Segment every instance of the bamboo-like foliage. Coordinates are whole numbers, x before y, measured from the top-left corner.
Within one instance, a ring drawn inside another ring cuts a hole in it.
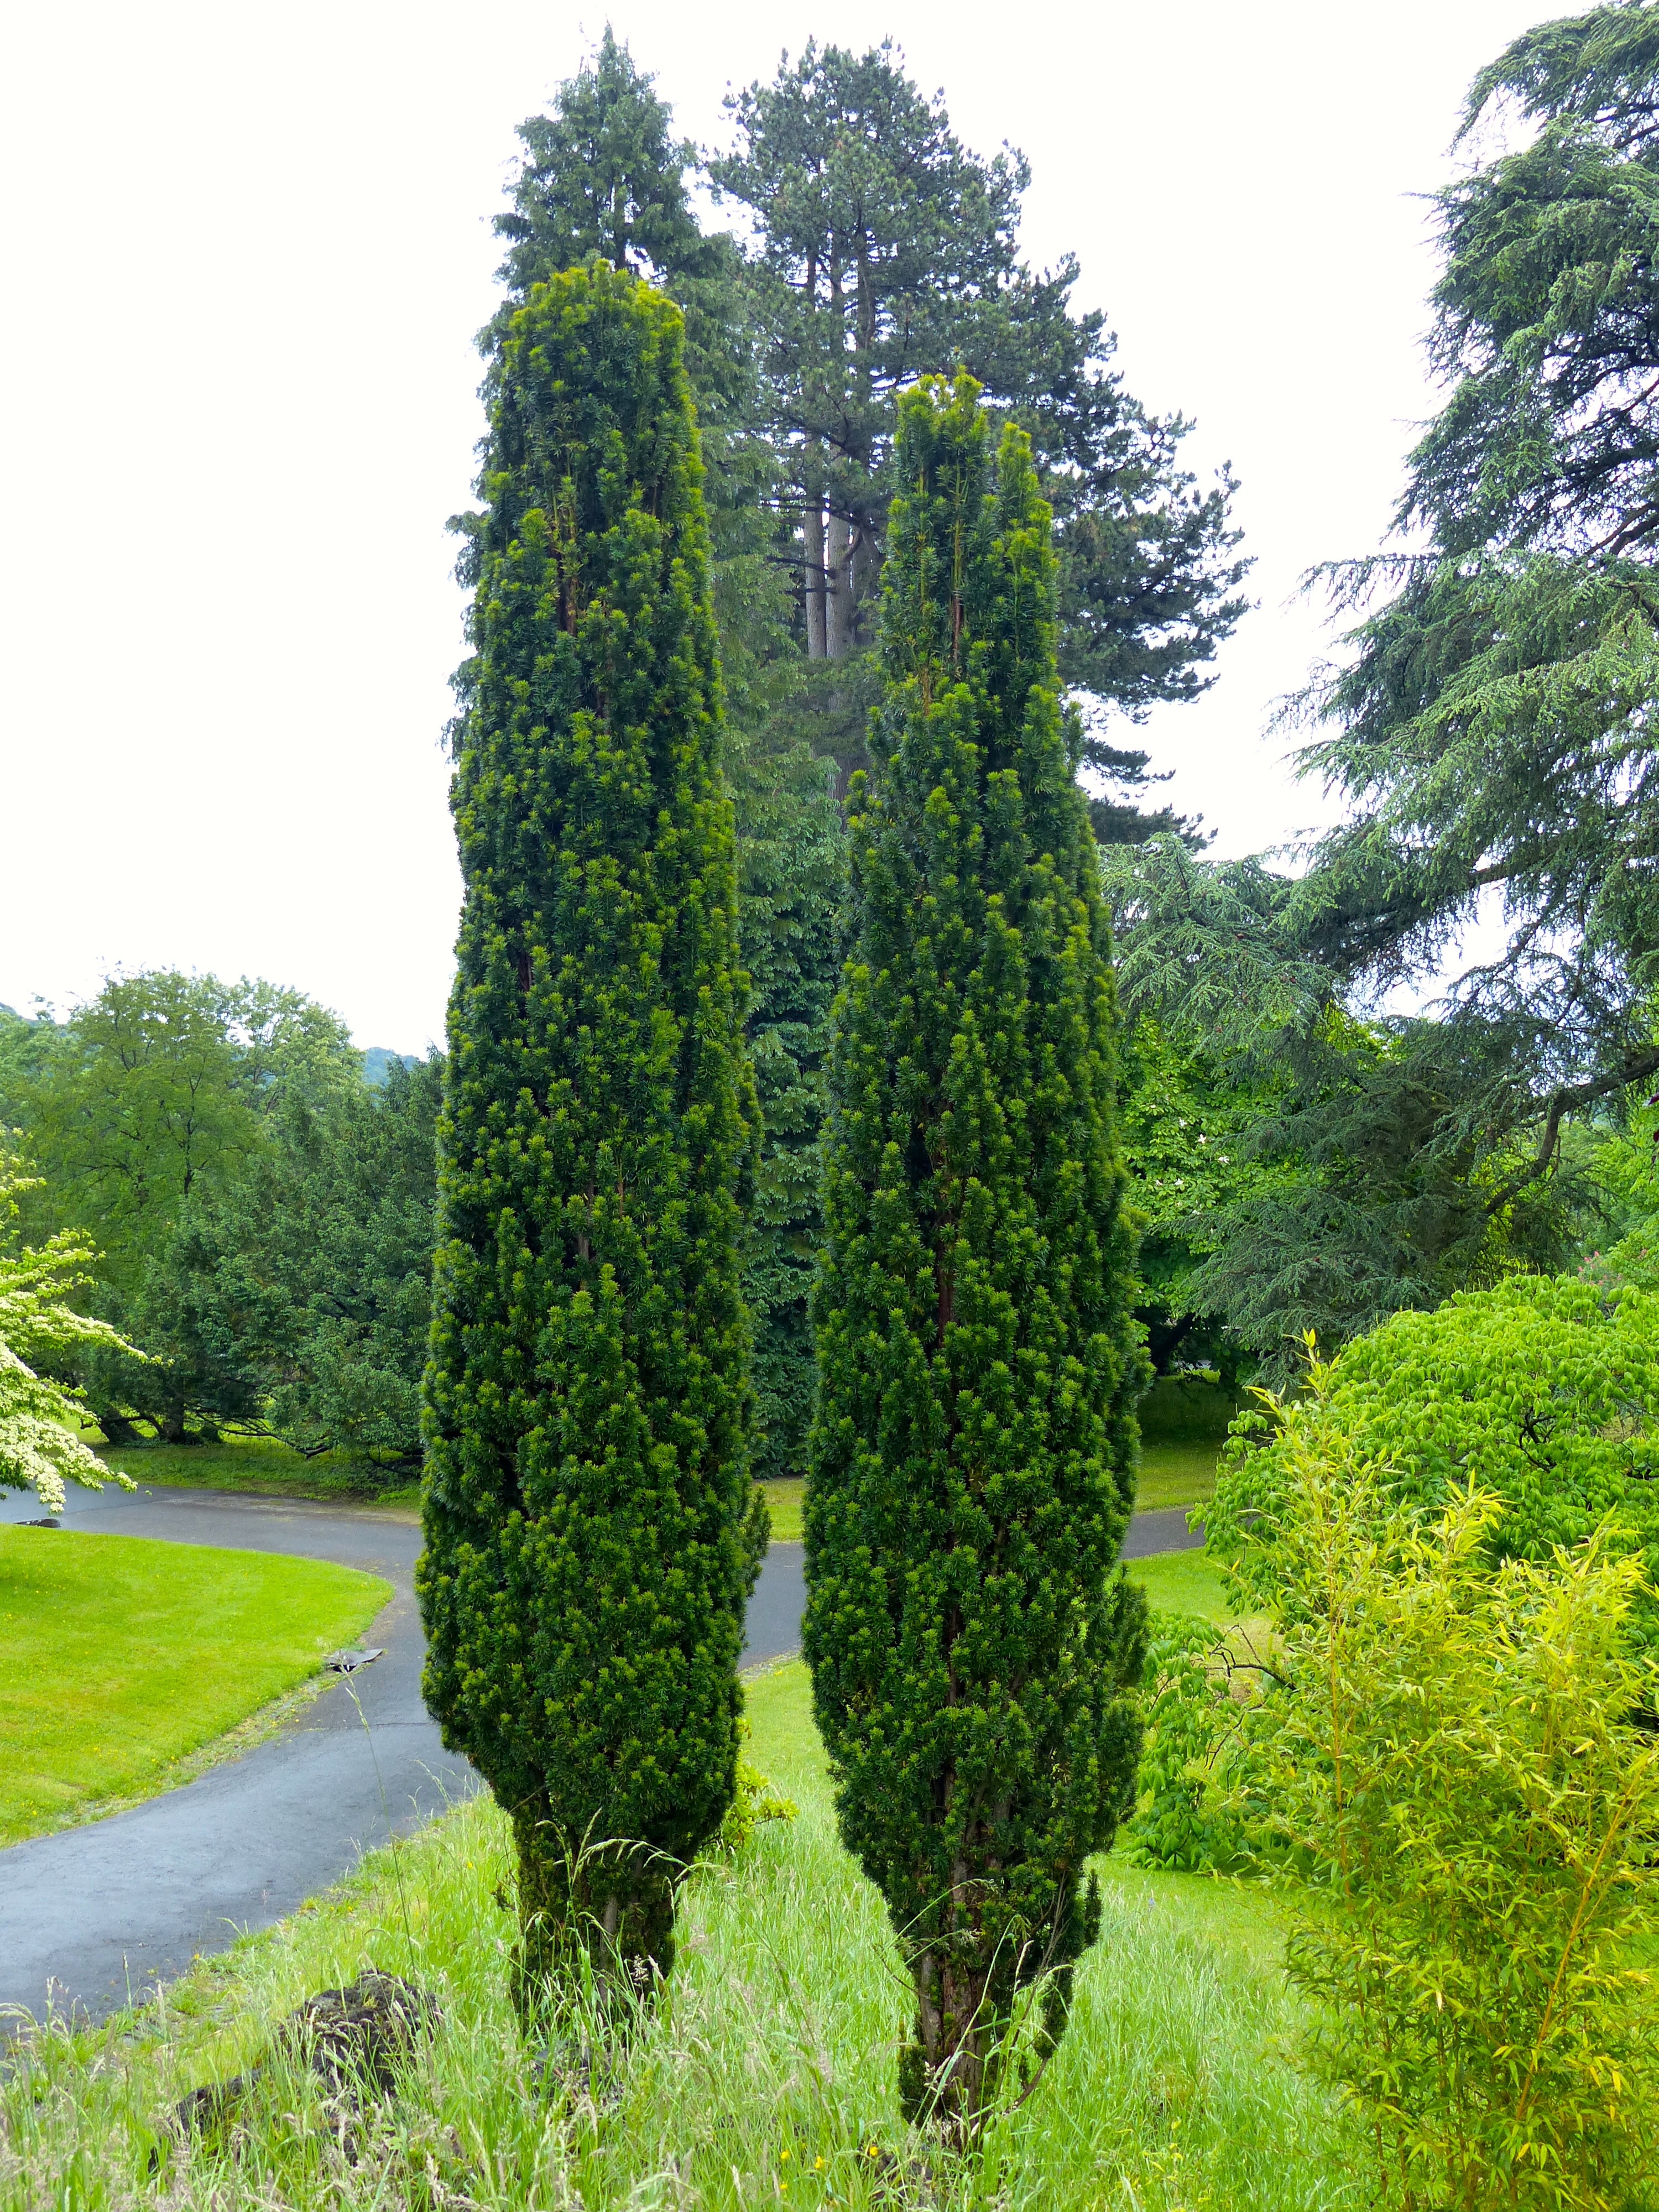
[[[426,1551],[417,1581],[430,1644],[427,1700],[514,1817],[520,1856],[521,2006],[574,1938],[586,1942],[603,1972],[666,1971],[679,1875],[720,1824],[735,1786],[743,1613],[760,1546],[746,1473],[747,1322],[739,1291],[740,1187],[753,1152],[753,1085],[743,1049],[732,810],[720,759],[721,707],[696,440],[676,307],[631,276],[592,261],[534,288],[504,343],[475,542],[474,659],[463,672],[454,808],[465,888],[439,1151],[441,1215],[427,1395]]]
[[[1120,1686],[1139,1659],[1139,1601],[1112,1571],[1133,1494],[1134,1402],[1145,1370],[1129,1313],[1132,1261],[1114,1125],[1116,1012],[1091,841],[1056,674],[1050,525],[1023,433],[1006,430],[991,483],[986,416],[969,377],[927,380],[901,402],[898,479],[882,613],[886,691],[872,787],[854,781],[852,833],[854,945],[836,1010],[825,1189],[826,1243],[817,1308],[822,1387],[807,1504],[808,1653],[820,1726],[836,1765],[842,1834],[882,1891],[913,1965],[918,2024],[901,2074],[908,2108],[970,2131],[999,2091],[1022,1990],[1031,1993],[1049,2046],[1065,2022],[1073,1966],[1097,1921],[1084,1863],[1109,1839],[1131,1795],[1139,1733]]]
[[[1604,1533],[1540,1559],[1488,1563],[1504,1509],[1492,1492],[1460,1486],[1432,1520],[1392,1502],[1391,1469],[1361,1449],[1333,1395],[1332,1369],[1316,1362],[1302,1402],[1279,1407],[1281,1489],[1273,1516],[1271,1559],[1279,1594],[1278,1686],[1256,1710],[1243,1775],[1266,1844],[1290,1852],[1318,1885],[1288,1947],[1291,1980],[1318,2003],[1304,2057],[1357,2114],[1374,2165],[1375,2203],[1410,2211],[1499,2205],[1522,2212],[1603,2212],[1649,2202],[1659,2172],[1659,2007],[1648,1961],[1658,1889],[1659,1747],[1633,1721],[1654,1699],[1656,1670],[1631,1633],[1642,1566]]]

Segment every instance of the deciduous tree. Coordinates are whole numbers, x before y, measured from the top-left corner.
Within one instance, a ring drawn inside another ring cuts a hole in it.
[[[1659,1570],[1659,1506],[1653,1502],[1659,1467],[1659,1298],[1629,1286],[1609,1295],[1583,1279],[1528,1276],[1454,1297],[1431,1313],[1400,1313],[1318,1367],[1320,1428],[1350,1462],[1370,1470],[1389,1504],[1428,1514],[1445,1510],[1461,1486],[1477,1485],[1502,1510],[1486,1526],[1490,1557],[1548,1562],[1556,1547],[1581,1545],[1606,1521],[1618,1530],[1617,1549],[1640,1547],[1647,1576]],[[1279,1566],[1275,1528],[1304,1436],[1277,1401],[1237,1423],[1206,1521],[1210,1549],[1268,1603]],[[1659,1650],[1659,1606],[1650,1588],[1632,1599],[1641,1642]]]
[[[106,1323],[83,1316],[67,1303],[73,1294],[86,1286],[97,1255],[74,1232],[63,1232],[38,1249],[22,1246],[16,1233],[21,1198],[40,1188],[40,1179],[27,1175],[16,1156],[0,1150],[0,1488],[33,1488],[48,1514],[63,1510],[66,1479],[94,1490],[102,1488],[106,1471],[76,1431],[88,1415],[80,1395],[38,1371],[44,1360],[72,1361],[91,1349],[137,1355]],[[123,1487],[132,1489],[131,1479],[117,1475]]]
[[[47,1232],[73,1228],[99,1249],[85,1294],[94,1309],[153,1355],[137,1364],[112,1346],[88,1346],[81,1362],[106,1435],[125,1439],[137,1414],[177,1443],[216,1418],[258,1414],[255,1401],[223,1358],[203,1364],[203,1342],[189,1343],[173,1330],[165,1257],[185,1225],[228,1205],[268,1152],[273,1125],[294,1101],[320,1103],[362,1084],[359,1060],[339,1018],[294,989],[161,970],[112,977],[62,1025],[38,1024],[0,1059],[0,1112],[21,1127],[44,1178],[29,1207],[31,1225]]]

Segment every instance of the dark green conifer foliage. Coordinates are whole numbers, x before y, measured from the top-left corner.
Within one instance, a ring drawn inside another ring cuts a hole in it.
[[[454,808],[465,889],[439,1144],[441,1213],[427,1394],[426,1540],[418,1585],[429,1642],[427,1701],[513,1816],[520,1857],[520,2010],[532,2013],[547,1971],[580,1941],[605,1973],[641,1960],[667,1970],[678,1876],[719,1825],[733,1793],[743,1614],[764,1532],[750,1506],[746,1462],[747,1322],[739,1290],[740,1202],[754,1146],[753,1085],[743,1049],[732,806],[720,759],[721,708],[696,441],[677,308],[637,278],[594,260],[535,287],[505,339],[475,532],[474,657],[463,670]]]
[[[755,1330],[753,1472],[761,1476],[803,1474],[816,1377],[807,1306],[819,1218],[817,1170],[828,1010],[839,967],[839,916],[845,869],[841,811],[799,725],[790,571],[776,562],[775,456],[758,428],[756,347],[744,260],[729,236],[704,236],[691,207],[685,176],[696,149],[679,137],[651,78],[608,27],[589,61],[519,131],[525,154],[495,230],[509,245],[500,274],[508,295],[483,337],[493,365],[514,312],[536,283],[595,253],[646,278],[674,299],[686,318],[686,365],[696,405],[712,551],[711,574],[727,711],[728,769],[737,819],[743,963],[754,981],[748,1029],[765,1128],[743,1283]]]
[[[791,736],[781,715],[756,729],[733,732],[732,777],[738,826],[743,959],[754,988],[748,1031],[765,1134],[757,1171],[743,1286],[754,1327],[754,1472],[757,1478],[802,1476],[817,1386],[809,1299],[822,1221],[819,1185],[830,1011],[838,975],[847,871],[845,832],[830,765]]]
[[[702,233],[685,183],[696,149],[674,132],[672,112],[608,24],[596,50],[574,76],[559,85],[547,112],[526,118],[517,129],[524,154],[510,187],[511,205],[493,220],[508,248],[497,274],[508,295],[479,337],[493,368],[512,315],[536,284],[595,255],[646,279],[673,299],[684,315],[684,356],[697,410],[720,620],[729,629],[733,601],[747,594],[775,528],[765,512],[775,463],[763,441],[754,435],[754,350],[741,255],[730,236]]]
[[[1019,1989],[1044,1976],[1040,2045],[1064,2027],[1073,1966],[1098,1923],[1085,1860],[1108,1843],[1132,1800],[1139,1731],[1121,1690],[1139,1664],[1140,1604],[1114,1565],[1133,1499],[1136,1401],[1146,1372],[1130,1312],[1133,1261],[1114,1121],[1116,1018],[1107,930],[1055,665],[1054,554],[1025,434],[1005,429],[992,488],[977,385],[931,379],[901,399],[895,499],[881,617],[887,702],[872,738],[878,768],[853,794],[854,947],[836,1007],[825,1184],[826,1245],[816,1307],[822,1386],[807,1504],[808,1653],[820,1726],[836,1765],[842,1834],[882,1891],[912,1964],[919,2016],[901,2076],[908,2110],[971,2133],[1006,2069],[1007,2027]]]
[[[517,131],[526,152],[509,211],[495,216],[493,228],[509,245],[501,275],[521,300],[535,283],[596,252],[620,269],[660,276],[702,270],[716,251],[698,228],[683,180],[696,149],[672,136],[672,114],[608,23],[591,61],[560,88],[552,112],[526,118]]]

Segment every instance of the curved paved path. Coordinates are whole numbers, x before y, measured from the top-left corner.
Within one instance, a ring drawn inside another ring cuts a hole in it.
[[[114,1816],[0,1850],[0,2013],[42,2016],[49,2005],[97,2020],[185,1970],[194,1954],[221,1950],[242,1930],[265,1927],[351,1870],[362,1853],[416,1826],[480,1785],[465,1759],[446,1751],[419,1695],[424,1646],[410,1581],[422,1537],[415,1516],[283,1499],[161,1487],[123,1492],[112,1484],[97,1494],[70,1486],[64,1522],[88,1530],[330,1559],[383,1575],[396,1594],[362,1640],[385,1648],[386,1656],[320,1696],[278,1735],[191,1783]],[[774,1544],[749,1608],[746,1665],[795,1650],[805,1595],[801,1545]],[[1137,1516],[1123,1549],[1127,1558],[1199,1545],[1178,1510]],[[0,1524],[39,1517],[33,1496],[0,1491]]]
[[[351,1869],[363,1851],[416,1826],[477,1784],[465,1761],[445,1751],[419,1695],[423,1644],[410,1579],[422,1536],[412,1519],[299,1502],[158,1487],[125,1494],[112,1485],[96,1494],[70,1488],[64,1523],[88,1530],[331,1559],[384,1576],[396,1594],[362,1638],[386,1650],[381,1660],[318,1697],[283,1732],[180,1788],[105,1820],[35,1838],[0,1852],[0,2003],[41,2014],[48,2002],[97,2018],[183,1971],[195,1954],[220,1951],[242,1929],[268,1925]],[[0,1493],[0,1522],[36,1517],[38,1504]]]

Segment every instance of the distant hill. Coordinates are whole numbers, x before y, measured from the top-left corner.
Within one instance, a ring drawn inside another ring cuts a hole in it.
[[[390,1066],[399,1060],[406,1066],[412,1067],[419,1064],[419,1055],[412,1054],[399,1054],[391,1048],[376,1046],[366,1048],[362,1054],[365,1078],[368,1084],[377,1087],[385,1085]]]

